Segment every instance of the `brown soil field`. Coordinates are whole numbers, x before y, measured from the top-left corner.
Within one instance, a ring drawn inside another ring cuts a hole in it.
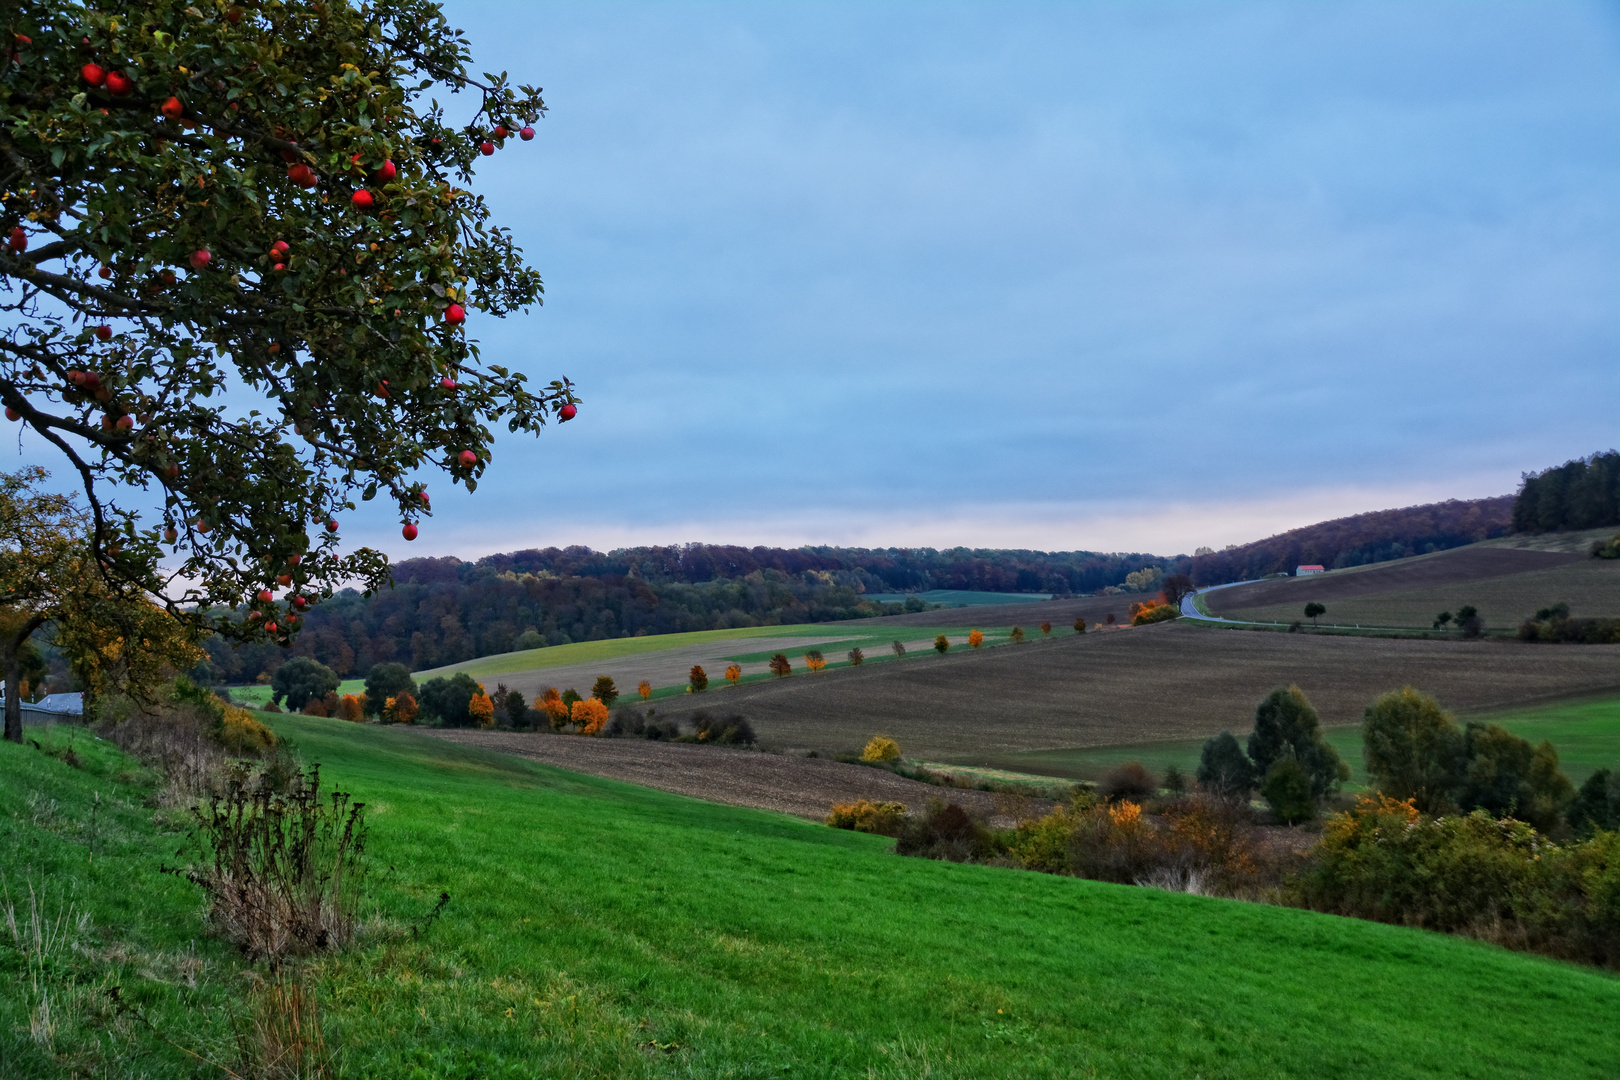
[[[712,746],[527,733],[422,728],[421,733],[449,741],[528,758],[573,771],[615,779],[706,800],[775,811],[818,820],[824,819],[833,803],[863,799],[903,802],[911,809],[922,809],[931,798],[943,798],[992,817],[998,810],[997,797],[982,791],[942,788],[910,780],[879,769],[835,761]]]
[[[1054,637],[1059,629],[1069,629],[1078,615],[1085,614],[1088,624],[1104,623],[1107,614],[1113,613],[1119,621],[1127,621],[1130,603],[1146,598],[1142,595],[1121,594],[1109,596],[1068,597],[1053,600],[939,609],[927,612],[844,621],[829,625],[854,627],[869,630],[885,627],[967,625],[983,627],[1000,627],[1021,626],[1027,633],[1038,635],[1036,629],[1042,621],[1050,621],[1054,627]]]
[[[1437,696],[1446,707],[1463,714],[1620,689],[1620,646],[1544,646],[1505,641],[1427,641],[1214,629],[1171,623],[1119,631],[1074,635],[974,652],[959,645],[945,657],[808,674],[709,692],[701,702],[685,699],[667,715],[688,715],[700,705],[714,711],[734,710],[749,717],[766,745],[787,751],[844,751],[859,747],[876,732],[893,735],[909,758],[986,765],[1006,752],[1107,745],[1248,732],[1257,703],[1276,686],[1298,683],[1331,726],[1358,723],[1366,703],[1384,691],[1409,684]]]
[[[1477,607],[1487,626],[1502,629],[1515,627],[1537,610],[1561,601],[1569,602],[1573,614],[1585,616],[1620,616],[1620,561],[1601,560],[1577,553],[1479,546],[1314,577],[1263,582],[1212,592],[1205,601],[1214,614],[1253,620],[1289,622],[1303,618],[1304,603],[1315,600],[1328,608],[1323,620],[1335,624],[1428,628],[1441,610],[1454,612],[1465,603]]]

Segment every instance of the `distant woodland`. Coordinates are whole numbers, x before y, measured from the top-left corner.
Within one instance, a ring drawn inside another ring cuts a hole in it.
[[[395,587],[368,598],[349,590],[313,607],[293,648],[253,644],[237,648],[218,638],[209,643],[210,662],[198,676],[231,683],[253,681],[291,656],[310,655],[343,676],[362,674],[377,662],[396,661],[418,670],[512,650],[633,635],[848,619],[902,612],[904,605],[874,603],[866,593],[919,593],[934,589],[1081,594],[1121,585],[1129,574],[1146,569],[1170,573],[1185,569],[1187,558],[1168,559],[1150,555],[963,549],[754,548],[687,545],[598,552],[584,547],[522,551],[466,562],[453,558],[407,560],[394,568]]]
[[[1620,453],[1610,450],[1537,473],[1525,475],[1512,511],[1512,527],[1517,532],[1540,532],[1560,530],[1576,530],[1620,525]]]
[[[1214,552],[1204,549],[1193,557],[1191,575],[1196,586],[1204,586],[1258,578],[1270,573],[1291,572],[1300,564],[1320,564],[1329,568],[1350,567],[1443,550],[1507,534],[1513,528],[1514,495],[1467,501],[1458,500],[1361,514],[1296,529],[1257,542]]]

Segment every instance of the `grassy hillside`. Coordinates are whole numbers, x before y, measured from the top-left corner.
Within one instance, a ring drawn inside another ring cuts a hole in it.
[[[374,891],[383,917],[417,920],[443,889],[453,897],[444,917],[418,940],[406,935],[321,964],[325,1034],[347,1076],[1140,1077],[1490,1077],[1611,1075],[1620,1040],[1609,1019],[1620,1006],[1620,982],[1607,975],[1456,939],[1303,912],[980,867],[903,860],[886,853],[887,842],[766,814],[705,804],[432,742],[409,732],[279,716],[274,724],[373,810]],[[173,852],[174,838],[154,835],[142,787],[101,744],[85,750],[91,768],[78,770],[26,747],[0,746],[0,859],[13,900],[30,877],[72,897],[87,915],[90,946],[59,961],[79,966],[79,991],[59,1008],[86,1018],[115,982],[175,1041],[226,1054],[241,984],[222,951],[201,938],[196,895],[153,869]],[[0,996],[0,1074],[41,1076],[88,1073],[92,1044],[42,1045],[27,1034],[27,993]],[[123,1071],[158,1077],[201,1075],[200,1066],[131,1025],[87,1029]],[[85,828],[92,791],[118,803],[102,809],[101,846],[90,861]],[[21,955],[4,948],[5,976],[26,986]]]

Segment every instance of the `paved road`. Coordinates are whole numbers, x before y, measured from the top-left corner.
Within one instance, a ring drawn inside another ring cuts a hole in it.
[[[1204,621],[1236,626],[1287,627],[1290,623],[1271,621],[1256,621],[1232,619],[1204,613],[1196,607],[1195,597],[1253,582],[1241,581],[1206,588],[1187,594],[1181,602],[1182,615]],[[1311,629],[1323,629],[1385,630],[1408,631],[1415,629],[1408,627],[1385,627],[1355,624],[1313,624]]]

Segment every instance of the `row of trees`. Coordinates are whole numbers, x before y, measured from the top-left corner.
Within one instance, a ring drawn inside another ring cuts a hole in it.
[[[1581,824],[1569,816],[1577,793],[1559,766],[1557,751],[1547,741],[1536,746],[1494,724],[1460,724],[1432,698],[1409,687],[1382,695],[1365,709],[1362,731],[1366,769],[1377,789],[1390,798],[1411,801],[1416,810],[1431,814],[1477,810],[1525,821],[1546,833]],[[1229,731],[1205,743],[1196,777],[1207,789],[1244,800],[1256,788],[1280,819],[1293,823],[1313,816],[1321,802],[1350,777],[1349,767],[1325,738],[1317,712],[1297,685],[1272,691],[1260,704],[1246,750]]]
[[[1584,529],[1620,525],[1620,453],[1610,450],[1536,473],[1525,474],[1512,508],[1512,526],[1516,532],[1533,532]]]

